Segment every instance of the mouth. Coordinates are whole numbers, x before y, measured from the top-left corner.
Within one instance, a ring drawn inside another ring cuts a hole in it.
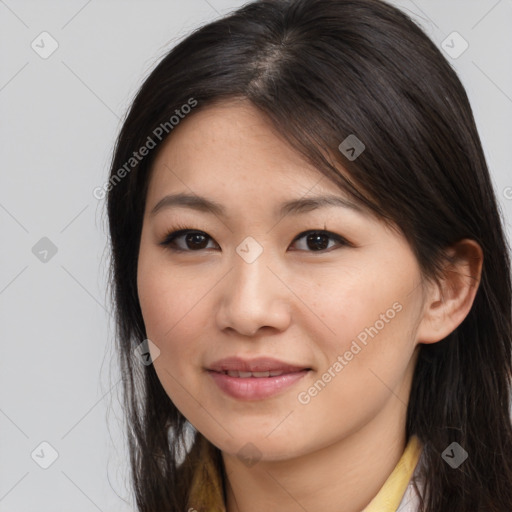
[[[296,373],[294,372],[288,372],[284,370],[265,371],[253,372],[238,371],[223,371],[217,373],[222,373],[231,377],[242,378],[261,378],[274,377],[279,376],[285,374]]]
[[[235,357],[231,357],[217,361],[205,369],[221,391],[233,398],[240,400],[260,400],[272,397],[289,388],[307,375],[312,369],[312,367],[288,363],[271,358],[261,358],[249,360]]]
[[[231,376],[248,377],[263,377],[276,376],[285,373],[291,373],[299,371],[312,369],[307,365],[300,365],[286,362],[270,357],[260,357],[252,359],[246,359],[239,357],[227,357],[219,360],[211,364],[207,369],[221,373],[226,372],[235,372],[240,374]]]

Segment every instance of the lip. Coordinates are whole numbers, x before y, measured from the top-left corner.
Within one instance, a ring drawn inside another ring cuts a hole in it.
[[[225,393],[233,398],[243,400],[260,400],[272,397],[282,392],[298,382],[308,374],[311,368],[304,366],[288,363],[272,358],[264,357],[248,360],[237,357],[231,357],[216,361],[206,370],[219,388]],[[283,372],[279,375],[264,377],[240,377],[227,375],[226,371],[251,372]]]
[[[217,372],[232,371],[254,372],[271,371],[282,371],[285,373],[291,373],[307,369],[311,369],[306,365],[299,365],[288,363],[269,357],[262,357],[251,359],[244,359],[240,357],[229,357],[227,358],[221,359],[211,364],[207,369]]]

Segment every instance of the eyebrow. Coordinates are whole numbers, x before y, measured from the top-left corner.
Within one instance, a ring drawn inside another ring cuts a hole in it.
[[[320,208],[333,207],[340,207],[348,209],[364,214],[365,210],[359,205],[339,196],[333,195],[322,195],[290,200],[282,203],[276,212],[276,216],[297,215]],[[184,193],[167,195],[158,201],[151,211],[149,216],[153,216],[162,210],[174,207],[179,207],[192,209],[198,211],[212,214],[221,217],[227,216],[224,206],[213,200],[201,196]]]

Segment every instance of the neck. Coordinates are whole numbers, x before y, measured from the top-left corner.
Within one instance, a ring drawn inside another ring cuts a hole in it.
[[[260,461],[252,467],[245,466],[234,456],[222,453],[226,476],[227,512],[259,512],[266,509],[287,512],[300,512],[318,510],[325,512],[359,512],[364,509],[378,492],[393,470],[404,451],[407,440],[405,435],[406,405],[393,394],[379,414],[358,430],[314,452],[292,459],[276,461]]]

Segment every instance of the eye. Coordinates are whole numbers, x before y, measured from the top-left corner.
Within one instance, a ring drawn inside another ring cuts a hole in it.
[[[302,233],[295,238],[294,242],[304,239],[303,248],[305,251],[304,247],[311,249],[312,248],[315,250],[311,251],[306,252],[322,252],[331,248],[337,244],[329,245],[329,240],[334,241],[343,246],[352,246],[349,242],[341,236],[331,232],[323,230],[311,230]]]
[[[218,248],[218,246],[209,235],[202,231],[189,228],[183,227],[179,229],[169,232],[159,244],[175,252],[197,252],[204,249],[211,248]],[[294,243],[302,240],[302,248],[297,249],[309,252],[322,252],[330,249],[337,244],[343,246],[352,246],[348,241],[339,235],[325,230],[309,230],[298,235],[293,241]],[[210,241],[215,245],[212,247],[208,247],[208,241]]]
[[[206,248],[208,239],[213,240],[207,234],[201,231],[188,228],[183,228],[169,232],[159,244],[176,252],[193,252]],[[176,242],[181,240],[184,241],[185,247]]]

